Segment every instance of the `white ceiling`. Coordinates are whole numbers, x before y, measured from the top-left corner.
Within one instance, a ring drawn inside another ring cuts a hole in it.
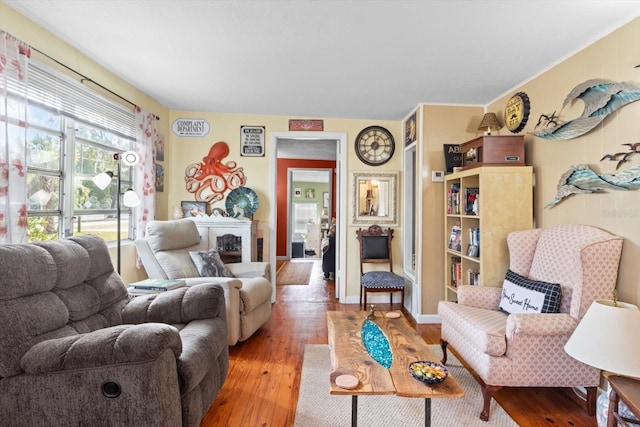
[[[599,1],[451,0],[341,0],[253,1],[241,0],[1,0],[170,109],[272,115],[311,118],[346,118],[376,120],[401,120],[420,102],[454,104],[485,105],[528,79],[598,39],[640,14],[639,1],[603,0]]]

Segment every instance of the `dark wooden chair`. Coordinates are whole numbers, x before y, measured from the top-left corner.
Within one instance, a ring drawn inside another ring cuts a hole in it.
[[[367,292],[386,292],[390,294],[390,304],[392,305],[393,292],[401,292],[401,310],[404,305],[404,278],[394,273],[393,273],[392,250],[391,242],[393,238],[393,231],[391,228],[383,229],[378,225],[373,225],[366,229],[361,228],[356,231],[358,240],[360,244],[360,262],[361,284],[360,303],[366,309],[367,305]],[[388,265],[388,271],[377,269],[367,270],[365,273],[365,264],[384,264]]]

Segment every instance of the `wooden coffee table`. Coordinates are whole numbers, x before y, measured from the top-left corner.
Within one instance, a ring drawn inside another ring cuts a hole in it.
[[[363,311],[327,311],[328,337],[331,356],[330,395],[352,395],[352,416],[351,425],[355,427],[357,423],[357,395],[377,395],[394,394],[404,397],[425,398],[425,426],[431,426],[431,398],[456,398],[464,396],[464,390],[450,373],[446,380],[438,384],[429,385],[415,379],[410,375],[408,367],[409,363],[420,360],[440,361],[430,349],[419,334],[414,330],[403,316],[394,319],[385,317],[385,311],[375,311],[375,316],[372,320],[382,331],[388,340],[393,357],[393,362],[390,369],[385,368],[369,355],[362,340],[361,333],[362,325],[370,313]],[[360,381],[356,388],[349,390],[338,387],[334,380],[341,375],[353,375]]]

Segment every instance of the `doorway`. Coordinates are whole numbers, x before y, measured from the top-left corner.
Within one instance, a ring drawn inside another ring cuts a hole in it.
[[[271,203],[270,210],[271,223],[275,225],[271,230],[269,245],[269,260],[272,271],[272,278],[276,277],[275,268],[278,257],[284,253],[285,258],[291,254],[291,234],[287,216],[291,203],[289,197],[296,188],[289,190],[289,182],[288,173],[280,171],[278,157],[290,157],[295,150],[298,154],[294,155],[306,160],[323,160],[327,158],[317,157],[317,153],[324,152],[326,148],[331,148],[335,168],[334,173],[334,203],[331,208],[335,214],[337,222],[336,233],[337,237],[336,246],[335,288],[336,296],[340,301],[345,301],[347,289],[343,289],[345,256],[339,248],[345,248],[346,238],[345,233],[346,217],[346,153],[343,148],[347,142],[346,133],[324,132],[272,132],[271,137],[271,144],[272,148],[270,158],[272,178],[271,198],[277,203]],[[298,169],[317,169],[313,167],[302,167]],[[301,195],[304,200],[303,188],[300,187]],[[282,193],[287,196],[282,203]],[[284,233],[284,250],[282,245],[283,237]]]
[[[286,259],[302,258],[321,259],[326,238],[329,232],[331,220],[334,216],[332,200],[334,196],[333,179],[333,168],[316,168],[312,169],[300,168],[288,168],[288,203],[286,245],[287,250]],[[278,260],[283,259],[277,253]],[[283,233],[278,233],[280,239]]]

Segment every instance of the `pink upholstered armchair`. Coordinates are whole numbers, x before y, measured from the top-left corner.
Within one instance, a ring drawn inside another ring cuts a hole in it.
[[[587,391],[587,410],[592,416],[595,412],[596,393],[601,372],[572,358],[564,352],[564,345],[594,299],[610,299],[616,283],[623,239],[596,228],[583,225],[562,225],[546,229],[537,229],[513,232],[508,235],[507,242],[509,250],[511,271],[530,280],[560,285],[561,297],[557,313],[527,313],[509,314],[499,309],[503,297],[502,284],[491,284],[497,286],[461,286],[458,290],[458,302],[439,302],[438,312],[442,320],[441,339],[445,362],[449,343],[473,370],[482,388],[484,401],[480,419],[489,420],[491,400],[495,392],[502,387],[585,387]]]

